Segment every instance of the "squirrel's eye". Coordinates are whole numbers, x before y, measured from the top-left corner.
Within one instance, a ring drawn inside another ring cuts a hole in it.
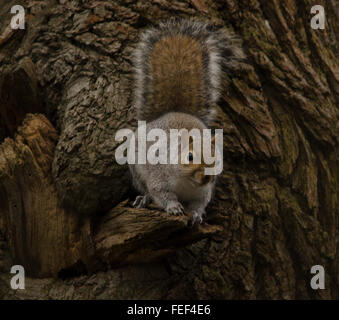
[[[193,160],[193,154],[190,152],[189,151],[188,158],[189,162],[192,162]]]

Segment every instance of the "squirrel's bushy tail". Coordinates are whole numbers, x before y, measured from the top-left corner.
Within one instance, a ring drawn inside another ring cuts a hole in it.
[[[245,57],[241,47],[241,41],[233,34],[224,28],[216,29],[213,25],[192,19],[179,20],[174,19],[160,24],[158,27],[145,30],[134,52],[135,84],[135,90],[134,103],[137,113],[138,120],[151,121],[168,112],[174,111],[190,113],[200,117],[207,122],[208,111],[212,110],[219,97],[221,89],[221,81],[223,74],[232,72],[240,60]]]

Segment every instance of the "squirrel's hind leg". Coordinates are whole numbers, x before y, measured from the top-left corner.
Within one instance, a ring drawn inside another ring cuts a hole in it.
[[[203,221],[203,216],[206,214],[205,211],[201,212],[202,211],[194,210],[196,211],[192,211],[192,222],[191,222],[193,226],[196,222],[197,223],[201,224]]]
[[[188,205],[188,210],[192,212],[192,218],[191,225],[193,225],[196,223],[202,223],[203,221],[203,219],[206,215],[205,208],[206,204],[203,202],[193,202]]]

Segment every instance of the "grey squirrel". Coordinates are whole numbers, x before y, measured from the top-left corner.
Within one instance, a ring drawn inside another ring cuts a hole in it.
[[[147,124],[147,132],[154,128],[159,128],[165,131],[168,137],[170,129],[207,129],[215,115],[214,106],[220,96],[221,80],[224,74],[230,72],[244,56],[241,46],[240,40],[226,29],[217,29],[211,24],[191,19],[183,20],[172,20],[162,23],[156,28],[150,28],[143,32],[140,40],[134,52],[133,59],[135,76],[134,103],[138,120],[144,120]],[[197,164],[192,163],[192,152],[191,144],[187,152],[189,164],[133,164],[129,166],[134,185],[142,194],[136,198],[133,204],[136,207],[145,207],[152,201],[165,210],[168,214],[181,215],[187,210],[193,213],[193,223],[202,221],[206,207],[211,199],[215,184],[215,175],[204,175],[205,163]]]

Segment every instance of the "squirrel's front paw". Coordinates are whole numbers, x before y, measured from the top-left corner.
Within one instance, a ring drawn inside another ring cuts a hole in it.
[[[147,194],[143,196],[141,195],[136,197],[135,201],[133,202],[133,206],[137,208],[143,208],[147,207],[147,206],[151,201],[151,197]]]
[[[182,215],[184,212],[184,208],[181,204],[181,203],[177,201],[172,200],[168,202],[166,208],[166,212],[171,215]]]

